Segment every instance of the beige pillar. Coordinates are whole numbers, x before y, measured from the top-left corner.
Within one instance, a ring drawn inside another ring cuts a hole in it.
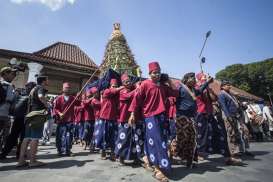
[[[43,65],[36,63],[32,62],[27,64],[29,69],[28,81],[26,82],[36,82],[36,78],[35,75],[39,75],[43,67]]]

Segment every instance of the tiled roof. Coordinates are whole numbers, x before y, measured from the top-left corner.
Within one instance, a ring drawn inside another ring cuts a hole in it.
[[[43,64],[47,64],[59,66],[65,66],[85,71],[90,71],[95,69],[99,67],[93,62],[93,60],[88,57],[78,46],[70,44],[59,42],[56,43],[41,50],[33,53],[28,53],[9,50],[4,49],[0,49],[0,55],[5,56],[11,58],[11,57],[15,57],[32,61],[39,62]]]
[[[243,90],[233,86],[232,85],[231,92],[232,93],[237,96],[242,98],[250,100],[260,101],[263,99],[259,97],[258,97]],[[221,82],[217,80],[213,80],[215,81],[209,86],[214,90],[214,92],[218,94],[220,92],[220,88]]]
[[[231,92],[232,93],[239,97],[249,100],[261,101],[263,99],[261,98],[256,96],[245,91],[240,89],[233,86],[232,85]],[[220,90],[220,88],[221,82],[217,80],[213,80],[215,81],[208,86],[217,94],[219,94]],[[181,84],[181,81],[180,80],[175,78],[171,78],[175,83],[180,82]]]
[[[85,66],[96,68],[97,66],[92,59],[87,56],[78,46],[66,43],[60,42],[58,42],[45,48],[39,51],[32,53],[35,55],[40,57],[52,59],[52,61],[67,63]]]

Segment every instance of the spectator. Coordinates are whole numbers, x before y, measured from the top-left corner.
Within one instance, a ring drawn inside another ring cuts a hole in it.
[[[20,138],[20,143],[17,148],[17,152],[16,155],[17,159],[19,157],[20,145],[24,137],[24,133],[25,125],[24,120],[26,113],[27,115],[28,100],[30,91],[36,86],[36,83],[32,82],[30,82],[25,85],[26,91],[25,93],[21,93],[17,96],[16,101],[14,112],[14,115],[15,119],[12,126],[11,131],[7,139],[7,141],[0,156],[0,159],[5,159],[15,145],[17,145],[18,141],[19,136]]]
[[[269,130],[271,138],[273,138],[273,117],[272,110],[270,110],[270,104],[268,103],[267,102],[263,109],[263,115],[264,123],[267,123],[269,127]]]
[[[48,102],[49,109],[48,107],[48,109],[50,114],[48,119],[46,123],[44,124],[43,137],[43,144],[47,144],[48,145],[50,144],[50,140],[52,133],[53,125],[54,121],[53,116],[53,104],[54,98],[52,97],[51,96]]]
[[[1,150],[5,143],[7,136],[9,134],[10,118],[9,120],[10,112],[12,107],[15,103],[15,97],[14,88],[11,83],[14,79],[16,76],[16,70],[9,67],[4,67],[0,70],[0,74],[2,79],[0,82],[0,150]]]
[[[43,132],[43,124],[39,126],[34,128],[27,124],[25,130],[25,137],[21,146],[20,156],[18,162],[17,167],[20,167],[28,165],[28,164],[25,159],[26,150],[27,150],[29,143],[30,145],[30,158],[29,167],[36,167],[44,165],[44,163],[36,160],[36,156],[38,145],[39,139],[42,138]],[[38,111],[49,108],[46,99],[46,94],[47,90],[45,89],[48,84],[48,78],[45,76],[39,76],[37,79],[37,86],[31,90],[30,94],[29,111]]]

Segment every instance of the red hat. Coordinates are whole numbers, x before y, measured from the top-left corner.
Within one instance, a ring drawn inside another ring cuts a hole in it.
[[[66,83],[63,83],[63,89],[68,88],[70,88],[70,84],[68,82],[64,82]]]
[[[202,84],[207,80],[203,78],[206,78],[206,75],[205,74],[201,72],[200,74],[199,72],[196,76],[197,81],[201,83]]]
[[[128,80],[129,78],[128,74],[126,73],[125,73],[121,76],[121,80],[122,82]]]
[[[89,93],[92,94],[94,94],[99,91],[98,90],[96,87],[91,87],[93,88],[89,89]]]
[[[149,73],[151,73],[151,72],[156,70],[160,70],[160,66],[158,62],[153,62],[149,63],[149,67],[148,65],[149,69]]]
[[[111,79],[110,84],[110,85],[114,84],[118,84],[117,79]]]
[[[92,96],[91,89],[87,90],[86,90],[85,94],[88,98],[91,94]]]

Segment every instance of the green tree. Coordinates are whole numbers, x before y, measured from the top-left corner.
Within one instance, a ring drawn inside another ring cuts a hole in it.
[[[244,90],[246,91],[250,91],[250,87],[248,81],[247,82],[248,73],[248,69],[242,64],[233,64],[235,65],[228,66],[223,70],[222,70],[216,74],[216,78],[220,80],[228,80],[232,82],[232,84],[233,84],[239,88]]]
[[[268,94],[273,94],[272,90],[273,88],[273,58],[266,60],[243,65],[244,64],[236,64],[228,66],[223,70],[219,71],[216,75],[216,78],[220,80],[227,80],[231,81],[233,85],[241,89],[268,100]]]
[[[114,69],[116,71],[121,74],[125,72],[126,72],[131,75],[138,75],[139,69],[138,65],[137,65],[133,55],[128,45],[125,37],[120,30],[120,26],[119,22],[114,24],[114,29],[113,31],[110,39],[106,46],[103,61],[101,65],[101,74],[103,74],[110,68]]]

